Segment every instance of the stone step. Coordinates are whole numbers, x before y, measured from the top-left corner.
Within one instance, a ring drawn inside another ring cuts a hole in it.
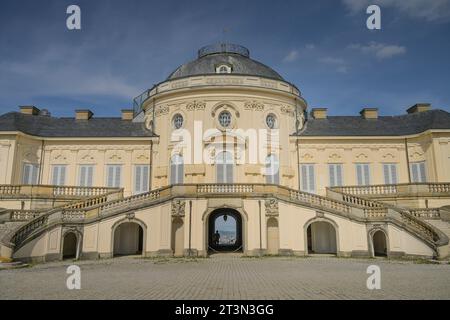
[[[0,262],[0,270],[5,269],[14,269],[28,267],[28,266],[29,265],[22,262],[18,261],[15,261],[11,262]]]

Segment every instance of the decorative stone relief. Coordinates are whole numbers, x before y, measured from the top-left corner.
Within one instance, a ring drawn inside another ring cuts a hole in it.
[[[262,102],[256,101],[247,101],[246,103],[245,101],[244,108],[246,110],[259,111],[263,111],[264,109],[264,105]]]
[[[133,212],[128,213],[126,214],[126,218],[129,220],[131,220],[135,218],[135,213]]]
[[[389,160],[395,159],[395,156],[393,154],[389,153],[386,154],[382,156],[384,159],[391,159]]]
[[[266,199],[265,202],[266,216],[277,216],[279,215],[279,211],[278,202],[276,199]]]
[[[185,209],[186,201],[180,200],[173,200],[171,206],[171,215],[174,217],[181,217],[185,215]]]
[[[293,108],[289,106],[281,106],[280,110],[282,114],[285,114],[293,117],[295,114]]]
[[[301,158],[306,161],[309,161],[313,159],[314,158],[311,154],[307,153],[303,155],[302,154]]]
[[[361,153],[357,155],[356,158],[356,159],[360,160],[364,160],[368,159],[368,156],[366,154],[362,153]]]
[[[194,101],[187,104],[186,106],[186,110],[190,111],[199,110],[204,110],[206,107],[206,103],[202,101],[198,101],[194,100]]]
[[[77,226],[71,225],[73,226],[64,226],[62,230],[62,234],[64,235],[70,232],[77,234],[77,236],[81,236],[82,238],[83,232],[83,226]]]
[[[341,156],[339,154],[335,153],[334,153],[330,155],[329,158],[331,161],[337,161],[341,159]]]
[[[169,107],[167,106],[159,106],[158,108],[157,106],[155,113],[155,117],[156,117],[167,114],[169,111]]]

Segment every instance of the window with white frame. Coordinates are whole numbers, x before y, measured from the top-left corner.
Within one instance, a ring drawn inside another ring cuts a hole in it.
[[[112,187],[117,188],[121,187],[121,172],[122,166],[120,165],[107,165],[106,168],[106,181],[107,187]]]
[[[62,186],[66,184],[66,165],[53,165],[52,174],[52,185]]]
[[[384,180],[385,184],[396,184],[398,183],[397,172],[397,164],[393,163],[384,163],[383,166],[383,170]]]
[[[232,154],[233,153],[224,151],[225,152],[220,152],[216,157],[216,179],[217,183],[233,183],[233,163],[234,163]]]
[[[342,171],[343,173],[342,164],[329,164],[329,173],[330,187],[342,186],[343,184],[343,178]]]
[[[93,180],[94,166],[92,165],[80,165],[79,170],[79,180],[78,182],[79,186],[86,187],[92,187],[93,185]]]
[[[230,73],[232,72],[232,68],[228,65],[220,65],[216,67],[216,73]]]
[[[266,178],[266,183],[271,184],[279,184],[280,182],[279,167],[279,161],[278,157],[274,154],[272,154],[266,157],[266,167],[265,165],[266,174],[265,172]]]
[[[24,163],[23,166],[22,178],[22,182],[23,184],[27,184],[34,185],[38,183],[39,165],[37,164],[28,163]]]
[[[301,174],[300,181],[301,190],[307,192],[314,193],[315,191],[315,179],[314,164],[301,164],[300,166],[300,170]]]
[[[357,183],[359,186],[368,185],[370,184],[370,167],[368,163],[359,163],[357,164],[356,165],[356,171]]]
[[[412,182],[426,182],[427,180],[426,170],[425,161],[421,161],[423,162],[413,162],[410,164],[411,168],[410,167],[411,173]]]
[[[134,175],[134,182],[135,180],[134,189],[134,193],[136,194],[143,193],[149,191],[149,166],[147,165],[137,165],[135,166]]]
[[[184,179],[184,164],[183,157],[180,155],[173,155],[170,162],[170,169],[171,167],[170,174],[170,183],[171,185],[176,184],[182,184]]]

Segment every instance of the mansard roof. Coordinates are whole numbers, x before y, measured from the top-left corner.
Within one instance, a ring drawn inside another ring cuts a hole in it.
[[[399,136],[417,134],[432,129],[450,129],[450,113],[443,110],[436,109],[427,111],[395,116],[380,116],[376,119],[366,119],[360,116],[329,116],[324,119],[319,119],[309,118],[306,122],[304,129],[297,134],[300,136],[308,136],[312,137],[317,136]]]
[[[123,120],[119,117],[117,118],[92,118],[88,120],[77,120],[74,118],[60,118],[41,115],[30,115],[17,112],[10,112],[0,116],[0,132],[5,131],[17,131],[31,135],[45,137],[85,137],[83,138],[93,137],[151,137],[155,135],[146,129],[143,122],[136,122]]]

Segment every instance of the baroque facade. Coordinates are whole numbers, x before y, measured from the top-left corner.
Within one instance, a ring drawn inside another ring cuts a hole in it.
[[[358,116],[329,116],[325,108],[309,108],[299,89],[269,67],[252,59],[247,49],[238,45],[220,44],[200,49],[196,60],[180,66],[166,79],[134,99],[134,108],[123,110],[120,118],[96,118],[90,110],[77,110],[74,118],[53,118],[48,111],[31,106],[20,107],[20,112],[9,112],[0,117],[0,255],[19,260],[49,260],[70,257],[91,259],[126,254],[159,255],[206,255],[219,251],[241,251],[247,255],[332,253],[343,256],[415,256],[445,258],[448,254],[450,178],[450,114],[423,103],[417,103],[400,116],[380,116],[376,108],[364,108]],[[219,229],[231,221],[231,230]]]

